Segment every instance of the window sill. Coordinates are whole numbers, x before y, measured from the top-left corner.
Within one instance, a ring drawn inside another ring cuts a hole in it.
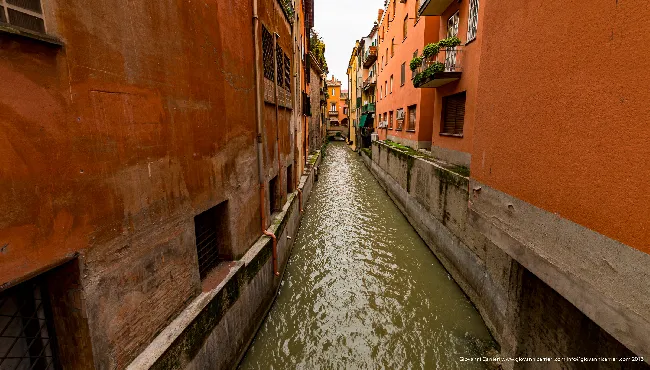
[[[477,37],[474,37],[474,39],[468,41],[463,45],[466,46],[469,44],[474,42],[475,40],[476,42]]]
[[[412,130],[406,130],[406,132],[409,132],[414,133],[417,131],[414,129]]]
[[[402,129],[397,129],[394,131],[402,131]]]
[[[27,38],[48,44],[56,46],[64,46],[64,43],[60,40],[54,37],[36,32],[18,27],[13,26],[6,23],[0,23],[0,34],[10,34]]]
[[[463,138],[463,134],[457,134],[443,133],[439,133],[440,136],[454,137],[459,138]]]

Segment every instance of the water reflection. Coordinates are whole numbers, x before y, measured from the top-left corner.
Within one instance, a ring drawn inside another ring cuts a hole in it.
[[[362,163],[359,157],[342,144],[329,144],[321,170],[320,178],[305,209],[305,213],[277,300],[241,365],[241,369],[378,369],[460,369],[483,368],[483,364],[460,362],[460,356],[482,356],[494,343],[478,313]]]

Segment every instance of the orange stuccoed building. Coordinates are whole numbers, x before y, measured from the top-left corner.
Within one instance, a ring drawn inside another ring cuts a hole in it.
[[[361,153],[372,171],[442,263],[476,305],[504,354],[527,357],[604,356],[631,359],[630,368],[647,369],[650,362],[650,229],[649,196],[650,168],[645,164],[650,156],[650,126],[648,120],[650,41],[646,19],[650,19],[650,9],[644,1],[595,1],[584,7],[553,0],[508,1],[504,0],[388,0],[378,16],[377,121],[371,155]],[[514,363],[503,368],[519,368]]]

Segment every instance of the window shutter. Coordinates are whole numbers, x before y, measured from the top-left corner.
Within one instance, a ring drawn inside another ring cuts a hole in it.
[[[459,135],[463,135],[464,118],[465,114],[466,92],[461,93],[449,96],[443,98],[443,133]]]
[[[408,108],[409,117],[408,118],[408,130],[415,130],[416,116],[416,106],[414,105]]]

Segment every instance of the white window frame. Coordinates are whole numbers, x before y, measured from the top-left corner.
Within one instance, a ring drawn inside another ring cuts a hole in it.
[[[7,3],[6,0],[0,0],[0,7],[3,7],[4,16],[6,20],[6,24],[23,29],[26,29],[19,26],[14,25],[10,22],[9,15],[9,9],[37,18],[41,19],[43,22],[43,27],[44,29],[43,34],[47,34],[48,26],[45,17],[45,10],[43,5],[43,1],[39,0],[41,8],[41,13],[39,14],[38,12]],[[37,33],[42,33],[34,30],[27,29],[29,31]]]
[[[476,39],[478,28],[479,4],[479,0],[469,0],[468,28],[467,35],[467,42],[474,41],[472,40]]]

